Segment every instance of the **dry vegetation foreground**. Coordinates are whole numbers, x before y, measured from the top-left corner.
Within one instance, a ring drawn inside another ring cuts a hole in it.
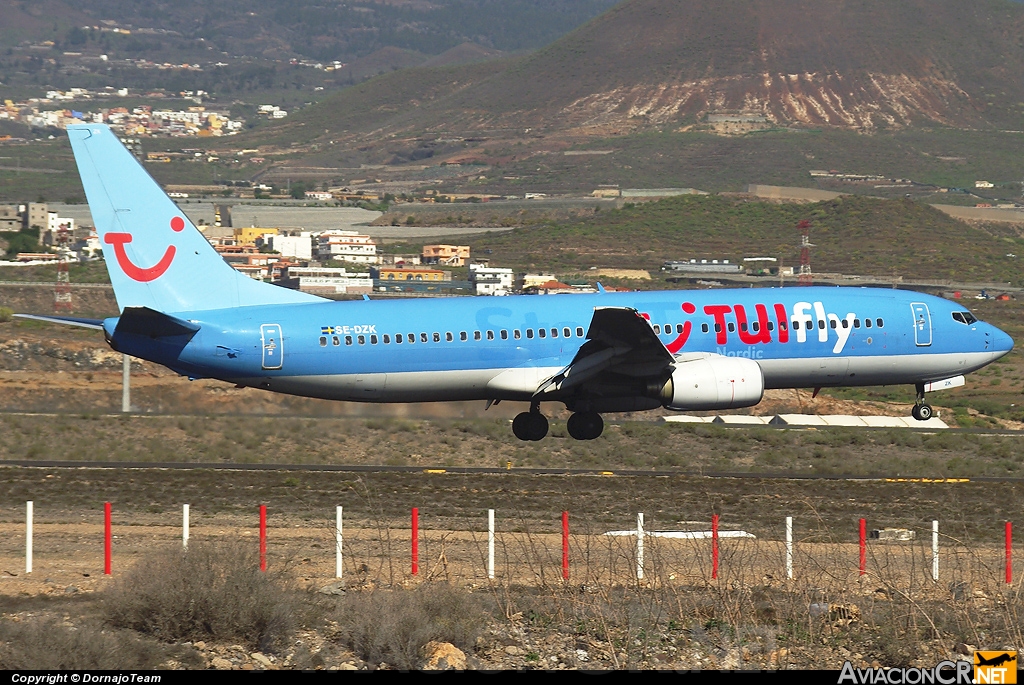
[[[969,654],[974,647],[1000,649],[1022,644],[1019,566],[1012,585],[1004,584],[999,542],[1003,521],[1019,513],[1018,483],[904,483],[643,477],[261,472],[143,469],[56,469],[6,467],[1,472],[0,553],[0,668],[425,668],[839,668],[847,658],[860,665],[925,665]],[[722,539],[719,578],[713,578],[710,541],[647,538],[640,578],[635,536],[609,537],[602,533],[635,527],[635,512],[646,512],[646,530],[707,530],[711,513],[720,514],[722,530],[746,530],[756,538]],[[918,533],[913,543],[868,543],[867,575],[858,575],[857,520],[864,516],[870,528],[903,527]],[[102,501],[113,501],[113,576],[103,576]],[[257,507],[264,502],[269,510],[268,573],[258,572]],[[24,574],[24,500],[35,507],[34,571]],[[334,506],[345,506],[343,579],[335,579]],[[561,580],[560,511],[570,511],[570,581]],[[419,575],[411,575],[409,509],[420,507]],[[495,579],[487,579],[486,509],[496,509]],[[785,577],[784,518],[795,517],[794,579]],[[940,519],[940,581],[931,580],[930,521]],[[190,547],[181,552],[181,503],[191,503]]]

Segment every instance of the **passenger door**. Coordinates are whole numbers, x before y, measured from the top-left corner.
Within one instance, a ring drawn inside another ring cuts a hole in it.
[[[281,324],[262,324],[261,329],[262,355],[262,368],[265,370],[277,370],[282,368],[283,364],[283,338]]]
[[[932,342],[932,327],[930,313],[928,307],[925,303],[911,303],[910,305],[912,310],[915,340],[916,346],[930,346]]]

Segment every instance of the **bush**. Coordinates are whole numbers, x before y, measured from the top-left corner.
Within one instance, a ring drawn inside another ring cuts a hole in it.
[[[259,571],[258,554],[253,545],[192,543],[187,550],[167,550],[142,559],[108,591],[104,608],[108,624],[121,628],[129,628],[161,640],[173,641],[214,639],[223,641],[236,640],[261,651],[270,651],[283,642],[293,629],[293,615],[298,603],[295,594],[280,576]]]
[[[124,631],[104,631],[91,622],[71,627],[56,619],[39,617],[19,622],[0,620],[0,669],[11,670],[117,670],[150,669],[160,667],[167,657],[167,648],[155,642],[139,638]]]
[[[14,311],[12,309],[5,307],[0,307],[0,323],[10,322],[13,318]]]
[[[346,596],[339,607],[337,620],[340,630],[340,639],[364,660],[376,664],[383,662],[403,670],[419,668],[422,648],[430,641],[449,642],[464,650],[471,649],[480,633],[485,616],[478,599],[466,591],[444,583],[425,583],[411,591],[401,590],[352,593]]]

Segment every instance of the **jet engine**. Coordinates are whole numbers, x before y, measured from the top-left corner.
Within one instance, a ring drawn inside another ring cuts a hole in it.
[[[664,407],[675,410],[713,410],[746,407],[758,404],[762,398],[764,390],[764,381],[761,369],[757,362],[746,358],[730,357],[714,354],[703,354],[677,360],[673,373],[661,390],[660,397]]]

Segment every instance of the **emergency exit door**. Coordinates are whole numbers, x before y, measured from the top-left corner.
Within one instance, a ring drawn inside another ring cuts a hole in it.
[[[280,324],[262,324],[261,329],[262,355],[262,368],[265,370],[272,370],[281,369],[283,364],[283,351],[282,330]]]

